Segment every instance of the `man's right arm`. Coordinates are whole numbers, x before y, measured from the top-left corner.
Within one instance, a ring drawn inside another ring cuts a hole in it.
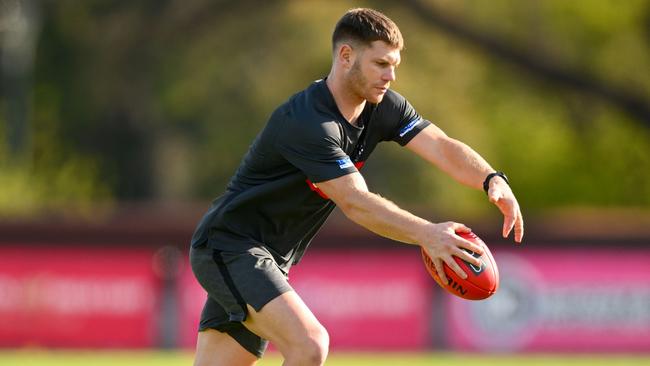
[[[362,175],[356,172],[330,180],[318,183],[317,187],[333,200],[350,220],[382,236],[398,241],[422,246],[432,259],[438,273],[442,280],[446,282],[442,264],[443,262],[464,279],[466,275],[451,256],[456,256],[470,263],[480,265],[479,260],[460,249],[465,248],[474,252],[482,254],[482,249],[477,245],[466,240],[455,234],[456,231],[467,232],[471,230],[462,224],[450,222],[436,224],[428,221],[400,208],[391,201],[369,191]]]

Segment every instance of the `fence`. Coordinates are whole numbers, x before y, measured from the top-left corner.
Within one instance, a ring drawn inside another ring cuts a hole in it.
[[[333,349],[376,350],[413,350],[436,349],[470,351],[547,352],[647,352],[650,347],[650,250],[644,238],[606,240],[602,238],[572,242],[529,238],[522,248],[493,239],[492,251],[499,266],[501,282],[497,294],[485,301],[475,302],[458,299],[443,292],[425,272],[417,247],[400,246],[365,232],[351,232],[333,226],[320,235],[301,263],[292,269],[289,281],[330,332]],[[150,231],[108,230],[39,225],[1,228],[0,259],[0,347],[28,346],[97,348],[194,347],[198,319],[205,295],[194,279],[187,263],[185,240],[192,230],[167,228],[168,236],[156,229]]]

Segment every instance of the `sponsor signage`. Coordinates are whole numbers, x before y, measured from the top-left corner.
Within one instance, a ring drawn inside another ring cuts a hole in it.
[[[487,300],[475,302],[466,301],[449,296],[447,300],[447,308],[449,323],[447,327],[447,345],[456,350],[496,351],[571,352],[647,352],[650,347],[650,251],[645,250],[578,249],[529,249],[523,247],[519,250],[494,250],[494,256],[500,271],[500,286],[496,294]]]
[[[291,269],[289,281],[330,333],[332,349],[345,350],[426,350],[432,346],[456,351],[537,352],[647,352],[650,347],[650,250],[574,249],[539,249],[522,247],[516,250],[492,250],[500,272],[500,287],[495,295],[484,301],[467,301],[443,292],[427,274],[418,250],[375,251],[371,250],[327,251],[312,249],[300,264]],[[0,347],[38,346],[47,347],[117,348],[160,346],[164,335],[173,333],[174,339],[166,344],[194,348],[199,317],[206,295],[193,277],[185,256],[178,262],[180,273],[171,291],[163,287],[154,262],[154,249],[63,247],[48,246],[16,247],[3,246],[0,253]]]
[[[431,324],[431,304],[432,288],[436,285],[426,273],[419,252],[414,250],[379,251],[365,250],[367,251],[311,252],[290,273],[290,283],[299,294],[329,332],[332,347],[339,349],[423,349],[429,346],[429,331]]]
[[[181,347],[191,349],[195,348],[201,312],[207,298],[207,294],[204,289],[200,286],[193,274],[189,263],[189,259],[183,261],[183,266],[178,279],[179,282],[177,288],[179,301],[178,302],[180,309],[178,327],[179,336],[178,340]]]
[[[0,331],[0,346],[93,347],[154,347],[157,334],[156,323],[158,317],[157,302],[159,284],[152,268],[152,254],[150,250],[71,247],[40,246],[27,248],[23,246],[14,248],[0,247]]]

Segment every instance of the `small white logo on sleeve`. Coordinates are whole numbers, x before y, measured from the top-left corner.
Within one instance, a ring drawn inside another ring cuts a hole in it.
[[[421,117],[417,117],[417,118],[413,120],[410,122],[399,131],[399,136],[402,137],[409,132],[422,121],[422,118]]]
[[[338,159],[337,162],[341,170],[342,169],[349,168],[354,166],[354,165],[349,157],[346,157],[342,159]]]

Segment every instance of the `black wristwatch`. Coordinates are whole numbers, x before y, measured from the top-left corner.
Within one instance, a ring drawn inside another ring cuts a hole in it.
[[[498,171],[488,174],[483,183],[483,188],[487,195],[489,188],[489,183],[492,178],[496,176],[497,176],[501,177],[509,186],[509,182],[508,179],[504,173],[499,171]]]

